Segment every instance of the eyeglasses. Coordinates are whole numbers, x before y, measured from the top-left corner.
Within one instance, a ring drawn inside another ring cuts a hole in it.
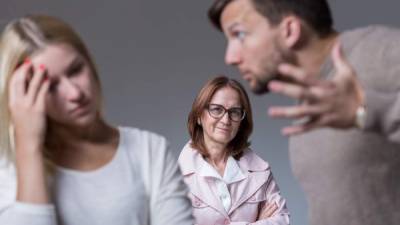
[[[225,114],[227,111],[229,119],[235,122],[239,122],[244,119],[246,114],[243,108],[239,107],[235,107],[228,109],[227,109],[221,105],[217,104],[209,104],[207,108],[208,111],[210,116],[216,119],[221,119]]]

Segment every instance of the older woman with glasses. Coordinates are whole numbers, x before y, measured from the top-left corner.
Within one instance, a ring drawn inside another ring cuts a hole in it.
[[[275,225],[282,224],[289,224],[289,215],[284,199],[280,194],[279,188],[273,178],[269,165],[249,148],[250,144],[248,140],[253,128],[251,107],[248,97],[243,87],[235,80],[222,76],[210,80],[201,90],[193,103],[188,120],[188,128],[191,138],[182,151],[179,157],[179,162],[184,178],[190,190],[189,196],[191,200],[196,224],[244,224]]]

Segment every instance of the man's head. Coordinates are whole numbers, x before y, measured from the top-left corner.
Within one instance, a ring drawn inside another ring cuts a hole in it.
[[[331,14],[326,0],[216,0],[209,10],[209,17],[211,21],[219,30],[223,31],[228,41],[225,58],[226,63],[237,67],[240,71],[244,79],[248,81],[252,90],[256,93],[262,93],[268,91],[267,86],[269,81],[278,77],[278,65],[284,62],[292,63],[296,63],[295,51],[301,48],[305,45],[309,36],[315,36],[319,38],[323,38],[333,33]]]

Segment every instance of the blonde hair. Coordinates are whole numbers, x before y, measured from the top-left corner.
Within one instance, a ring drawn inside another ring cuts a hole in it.
[[[92,59],[86,47],[81,39],[75,31],[66,23],[58,18],[42,15],[30,15],[11,21],[5,28],[0,39],[0,132],[0,159],[5,157],[7,162],[15,162],[15,150],[13,126],[8,106],[9,81],[10,77],[18,65],[22,64],[25,59],[41,49],[51,44],[55,44],[62,43],[70,45],[86,59],[98,84],[99,90],[101,96],[100,83],[96,68]]]

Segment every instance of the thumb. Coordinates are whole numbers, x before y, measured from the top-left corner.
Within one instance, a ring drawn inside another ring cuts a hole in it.
[[[347,74],[341,72],[346,72],[351,71],[351,67],[346,58],[343,52],[342,47],[339,41],[337,41],[334,45],[332,49],[331,55],[335,69],[336,69],[337,74]]]

